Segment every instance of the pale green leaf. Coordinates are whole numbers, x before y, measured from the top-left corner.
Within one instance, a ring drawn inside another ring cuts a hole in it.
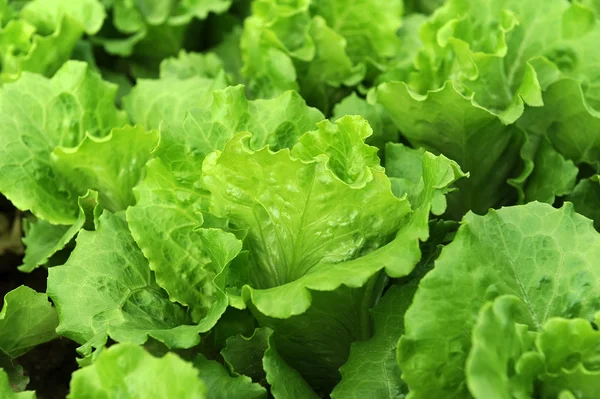
[[[321,136],[329,156],[320,153],[315,160],[305,161],[294,159],[287,149],[274,153],[265,148],[255,152],[248,148],[249,134],[240,134],[229,142],[222,153],[216,152],[207,157],[203,165],[204,183],[211,192],[211,210],[219,216],[227,217],[237,225],[249,229],[246,239],[250,252],[250,278],[243,290],[245,299],[251,300],[264,315],[284,318],[304,312],[310,306],[310,295],[307,289],[319,286],[318,290],[333,290],[343,283],[350,286],[360,285],[384,265],[374,265],[351,276],[336,270],[343,262],[385,244],[398,229],[402,218],[409,210],[408,203],[393,197],[388,180],[380,166],[373,166],[375,149],[364,152],[365,160],[360,156],[334,173],[327,165],[343,160],[343,153],[336,152],[335,142],[330,139],[337,134],[353,146],[364,146],[360,138],[368,135],[369,126],[357,117],[340,119],[335,126],[327,122],[319,123],[319,130],[304,137]],[[356,180],[350,185],[339,178],[355,175]],[[351,135],[349,126],[354,123],[356,131]],[[241,164],[247,173],[238,174]],[[380,209],[385,209],[385,218],[381,217]],[[272,300],[281,295],[281,300]]]
[[[371,94],[377,102],[383,106],[401,132],[413,145],[435,153],[442,153],[459,164],[463,170],[470,173],[470,178],[457,183],[458,191],[449,197],[449,211],[452,216],[459,217],[469,210],[476,212],[484,212],[491,207],[502,205],[511,194],[506,181],[519,161],[519,155],[521,132],[513,125],[507,126],[501,123],[497,116],[474,104],[472,100],[461,95],[449,81],[442,89],[429,92],[426,96],[415,94],[404,82],[393,82],[381,85]]]
[[[126,222],[120,217],[105,211],[99,220],[95,232],[82,230],[76,239],[77,244],[68,261],[62,266],[50,268],[48,280],[48,294],[56,305],[60,320],[57,332],[83,345],[81,352],[88,355],[93,347],[102,347],[109,337],[118,342],[129,342],[142,345],[151,336],[171,348],[188,348],[197,344],[200,338],[198,334],[213,326],[193,325],[184,308],[170,301],[167,294],[156,283],[146,260],[130,235]]]
[[[189,109],[196,108],[209,108],[213,98],[213,91],[227,87],[227,83],[224,73],[219,73],[217,77],[212,79],[194,76],[188,79],[181,80],[173,76],[169,76],[158,80],[150,80],[140,79],[130,93],[123,100],[124,107],[133,123],[141,124],[148,128],[154,129],[159,127],[161,122],[177,123],[183,120]]]
[[[97,137],[104,137],[113,127],[125,125],[125,115],[114,107],[116,86],[104,82],[85,63],[70,61],[50,80],[34,74],[25,74],[19,81],[4,86],[0,91],[0,125],[4,126],[0,133],[0,139],[3,144],[0,148],[0,190],[18,209],[29,210],[37,217],[56,224],[70,224],[76,221],[78,211],[77,198],[80,194],[54,170],[50,161],[51,152],[58,146],[74,147],[88,134]]]
[[[124,210],[129,206],[135,204],[135,200],[132,189],[141,180],[143,169],[159,139],[158,132],[154,130],[148,132],[140,126],[127,126],[122,128],[114,129],[107,136],[99,138],[87,134],[76,148],[56,147],[51,155],[51,164],[55,171],[66,178],[78,192],[83,193],[90,188],[99,192],[99,203],[105,208],[113,212]]]
[[[57,337],[55,332],[58,322],[57,314],[45,294],[38,293],[26,286],[22,286],[7,293],[4,298],[4,305],[0,314],[0,350],[2,354],[14,359],[24,354],[35,346],[49,341]]]
[[[315,123],[324,117],[315,109],[307,107],[301,97],[293,92],[287,92],[275,99],[248,101],[245,96],[243,87],[237,86],[214,92],[214,98],[209,110],[193,109],[179,123],[165,124],[161,130],[161,141],[155,153],[158,158],[148,162],[146,179],[135,189],[138,203],[127,211],[127,217],[134,237],[150,262],[150,266],[156,273],[157,281],[169,294],[172,299],[189,306],[195,319],[199,318],[212,305],[213,279],[240,250],[239,245],[232,235],[223,233],[219,240],[214,232],[215,239],[223,243],[217,246],[231,255],[217,266],[210,264],[209,248],[195,229],[204,224],[202,213],[208,210],[208,192],[199,185],[202,161],[207,154],[216,149],[222,149],[227,141],[239,131],[249,130],[255,133],[251,146],[257,149],[269,144],[273,148],[281,148],[293,145],[301,134],[314,127]],[[192,290],[189,286],[190,279],[196,283]],[[156,231],[164,232],[157,236]]]
[[[174,354],[169,353],[160,358],[153,357],[141,347],[131,344],[117,344],[102,352],[93,364],[76,371],[73,375],[70,386],[69,399],[102,399],[109,398],[132,399],[160,399],[173,398],[202,399],[206,398],[206,386],[198,376],[198,372],[191,363],[186,362]]]

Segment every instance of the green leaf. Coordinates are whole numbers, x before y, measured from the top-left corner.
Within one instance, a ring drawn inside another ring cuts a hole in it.
[[[404,136],[416,147],[421,147],[434,153],[442,153],[459,164],[462,169],[470,173],[470,178],[457,183],[458,191],[449,198],[449,213],[454,217],[459,217],[469,210],[480,213],[506,202],[510,194],[506,181],[519,161],[519,150],[521,146],[521,131],[513,125],[507,126],[501,123],[497,116],[478,106],[472,100],[461,95],[450,81],[438,90],[431,91],[425,96],[415,94],[403,81],[381,84],[371,95],[375,101],[383,106]]]
[[[396,347],[398,339],[404,329],[404,314],[409,305],[416,290],[416,285],[405,287],[393,286],[388,290],[376,307],[371,310],[374,328],[373,335],[370,339],[353,343],[348,362],[341,367],[342,381],[336,386],[331,395],[332,399],[368,398],[397,399],[403,398],[406,392],[406,388],[400,377],[400,370],[396,361]]]
[[[85,32],[90,35],[96,34],[102,26],[106,15],[104,8],[99,0],[81,0],[77,1],[63,0],[34,0],[27,3],[20,13],[21,17],[31,22],[43,32],[45,30],[51,30],[58,26],[61,20],[66,14],[79,23]]]
[[[36,397],[35,392],[30,391],[22,392],[14,392],[11,387],[8,377],[7,373],[2,369],[0,369],[0,394],[2,398],[9,399],[35,399]]]
[[[14,359],[24,354],[37,345],[47,342],[57,337],[55,330],[58,324],[57,314],[45,294],[38,293],[26,286],[22,286],[7,293],[4,298],[4,305],[0,314],[0,351],[2,355]]]
[[[514,0],[491,3],[483,0],[467,2],[460,0],[448,1],[428,21],[420,32],[425,47],[417,58],[416,67],[419,71],[410,77],[411,87],[423,94],[428,90],[438,89],[449,78],[462,94],[473,99],[476,104],[499,116],[504,123],[512,123],[522,115],[525,103],[536,108],[543,105],[540,80],[534,66],[536,57],[544,57],[554,63],[565,75],[580,78],[584,80],[595,79],[594,64],[598,62],[595,55],[588,56],[597,41],[600,30],[594,26],[594,17],[591,11],[579,5],[560,0],[545,1],[543,9],[538,1],[523,2]],[[547,29],[554,25],[557,29]]]
[[[447,398],[467,398],[464,370],[467,355],[471,349],[470,332],[476,321],[474,316],[486,300],[504,294],[515,294],[527,309],[527,318],[521,322],[539,331],[548,319],[555,316],[591,318],[600,309],[594,275],[598,273],[596,260],[600,254],[600,238],[589,220],[575,213],[569,203],[559,210],[543,203],[530,203],[526,205],[493,211],[484,217],[470,213],[466,216],[453,242],[444,248],[433,269],[423,280],[405,317],[406,333],[399,343],[399,360],[404,379],[408,384],[413,399],[443,396]]]
[[[508,181],[512,185],[519,191],[519,202],[525,202],[538,201],[553,204],[557,196],[563,196],[570,193],[574,188],[577,175],[579,171],[572,161],[566,159],[556,150],[552,146],[546,136],[528,135],[521,151],[521,157],[524,161],[525,167],[519,176]]]
[[[11,82],[17,80],[25,71],[45,75],[52,75],[68,60],[71,53],[83,32],[82,26],[67,14],[50,33],[39,32],[36,26],[24,19],[17,19],[9,21],[5,28],[0,30],[0,60],[2,64],[2,70],[0,74],[0,82]]]
[[[573,203],[575,210],[579,213],[593,220],[596,230],[600,228],[600,178],[597,174],[590,178],[582,179],[575,187],[572,193],[567,196],[567,200]]]
[[[399,0],[383,0],[348,2],[344,0],[334,0],[326,2],[315,1],[311,10],[314,14],[322,16],[333,29],[347,41],[346,52],[355,63],[367,60],[377,61],[395,56],[398,45],[397,31],[401,25],[401,18],[403,11],[403,2]]]
[[[307,160],[303,161],[291,156],[289,149],[273,153],[267,148],[254,152],[249,147],[250,134],[240,134],[230,141],[221,153],[216,152],[207,157],[203,165],[204,183],[211,192],[211,211],[248,230],[246,242],[250,251],[249,280],[243,288],[244,299],[252,301],[259,311],[268,316],[283,318],[302,313],[310,306],[310,294],[306,288],[330,291],[341,285],[360,286],[384,265],[373,265],[367,270],[360,270],[360,276],[346,274],[341,263],[383,245],[398,229],[402,218],[410,211],[407,202],[394,198],[387,178],[376,161],[375,149],[364,145],[361,138],[370,135],[370,128],[361,117],[339,119],[335,125],[325,122],[319,124],[319,131],[305,134],[293,151]],[[344,148],[356,151],[350,162],[346,162]],[[328,154],[320,153],[314,161],[307,159],[323,150]],[[242,176],[238,173],[240,166],[246,171]],[[381,209],[386,209],[383,219]]]
[[[579,398],[593,398],[600,382],[598,358],[600,339],[600,332],[594,329],[589,321],[579,318],[574,319],[550,318],[544,325],[541,331],[528,331],[531,327],[517,322],[527,320],[527,306],[515,295],[505,295],[485,304],[479,314],[473,333],[473,346],[470,352],[467,365],[467,379],[470,391],[475,398],[511,398],[518,397],[529,398],[533,397],[548,398],[566,397]]]
[[[69,399],[98,399],[110,397],[128,399],[155,398],[179,398],[202,399],[206,398],[206,386],[198,377],[198,372],[191,363],[186,362],[174,354],[169,353],[160,358],[153,357],[142,348],[132,344],[117,344],[102,352],[93,364],[76,371],[73,375],[70,386]]]
[[[334,106],[333,113],[333,119],[335,120],[347,115],[359,115],[366,119],[373,130],[373,135],[366,139],[366,143],[380,149],[380,158],[382,158],[384,146],[388,142],[397,142],[399,138],[399,132],[393,124],[393,122],[384,109],[380,104],[369,104],[366,100],[359,97],[354,92],[350,95]]]
[[[224,68],[221,60],[215,53],[189,53],[182,50],[179,53],[177,58],[174,57],[163,60],[160,65],[160,74],[161,78],[174,78],[182,80],[188,79],[194,77],[200,77],[214,79],[218,77],[220,73]]]
[[[539,373],[543,371],[543,359],[534,352],[524,355],[525,353],[533,350],[536,333],[528,331],[528,326],[517,322],[527,321],[527,309],[517,296],[505,295],[483,305],[472,332],[472,348],[468,356],[466,367],[466,377],[469,390],[475,399],[508,399],[516,397],[529,398],[534,395],[534,383]]]
[[[59,313],[60,323],[57,332],[83,345],[80,350],[85,356],[91,352],[92,347],[103,347],[109,337],[118,342],[129,342],[142,345],[150,337],[162,342],[169,348],[190,348],[199,342],[199,332],[208,330],[212,325],[192,325],[185,309],[169,300],[168,296],[156,283],[146,260],[130,235],[126,222],[120,217],[105,211],[99,220],[95,232],[82,230],[76,239],[77,244],[68,261],[62,266],[49,269],[48,294],[55,304]]]
[[[211,264],[210,248],[197,230],[206,222],[202,213],[208,210],[208,193],[197,183],[201,178],[201,167],[204,156],[214,150],[223,148],[228,140],[240,131],[249,130],[255,133],[251,146],[259,149],[268,144],[274,149],[293,145],[299,136],[324,117],[315,109],[307,107],[301,97],[293,92],[288,92],[275,99],[250,101],[246,99],[243,87],[237,86],[214,92],[214,98],[209,110],[195,109],[189,112],[186,117],[177,123],[163,125],[161,132],[161,141],[155,153],[158,158],[148,162],[146,179],[134,190],[138,199],[137,204],[127,210],[127,217],[133,236],[150,262],[151,269],[155,271],[158,284],[168,292],[171,299],[191,307],[194,319],[198,319],[212,305],[213,279],[240,250],[239,242],[230,234],[211,233],[218,244],[215,252],[226,249],[227,258],[216,264]],[[190,279],[196,282],[193,288],[189,285]],[[157,230],[165,233],[157,235]]]
[[[71,224],[75,222],[78,212],[77,197],[81,194],[57,174],[50,161],[51,154],[56,146],[72,147],[78,145],[87,133],[98,138],[107,135],[112,127],[125,125],[125,115],[114,107],[116,86],[104,82],[82,62],[69,61],[50,80],[33,74],[25,74],[19,81],[4,86],[0,91],[0,125],[4,126],[0,133],[0,140],[4,143],[0,148],[0,190],[18,209],[30,211],[39,218],[55,224]]]
[[[271,395],[276,399],[306,399],[318,397],[297,371],[290,367],[281,357],[278,352],[273,339],[273,331],[268,328],[258,328],[249,339],[238,335],[227,340],[227,347],[221,352],[227,364],[234,373],[250,376],[256,382],[261,382],[269,385]]]
[[[19,270],[23,272],[31,272],[39,266],[45,265],[54,254],[63,249],[70,243],[81,229],[86,225],[90,225],[88,229],[92,228],[95,221],[101,210],[97,203],[98,197],[97,193],[93,191],[88,191],[85,196],[79,197],[78,201],[79,207],[79,213],[77,219],[73,225],[55,225],[42,220],[37,220],[26,226],[23,241],[26,247],[23,265],[19,266]]]
[[[109,135],[99,138],[87,134],[78,146],[73,148],[61,147],[55,148],[51,155],[51,163],[54,169],[68,180],[76,190],[83,193],[90,188],[99,192],[99,204],[113,212],[124,210],[129,206],[135,204],[135,200],[132,189],[141,179],[143,169],[152,151],[158,142],[159,136],[157,131],[146,132],[141,126],[127,127],[112,130]]]
[[[194,362],[194,366],[200,370],[200,378],[208,388],[207,397],[214,399],[236,399],[240,398],[249,399],[267,399],[267,390],[260,385],[252,382],[250,378],[246,376],[242,376],[232,377],[225,367],[215,361],[209,360],[199,354]]]
[[[600,151],[600,139],[597,133],[600,128],[600,113],[592,107],[592,103],[587,101],[581,83],[571,79],[562,79],[551,85],[544,94],[544,108],[528,110],[527,122],[531,129],[546,133],[552,144],[566,159],[572,160],[575,164],[588,163],[596,168],[600,167],[599,157]]]
[[[130,93],[123,100],[124,107],[133,123],[141,124],[150,129],[155,129],[159,127],[161,122],[177,123],[183,120],[189,110],[193,108],[208,108],[212,102],[213,91],[227,87],[227,83],[224,73],[219,73],[215,79],[203,78],[198,76],[183,80],[171,76],[156,80],[150,80],[140,79]]]
[[[35,0],[26,3],[20,11],[15,13],[4,29],[0,29],[0,58],[2,65],[0,80],[7,82],[16,80],[23,71],[34,72],[49,76],[53,75],[63,63],[67,61],[83,33],[93,34],[97,32],[102,25],[105,15],[104,9],[98,0],[71,1],[67,0]]]

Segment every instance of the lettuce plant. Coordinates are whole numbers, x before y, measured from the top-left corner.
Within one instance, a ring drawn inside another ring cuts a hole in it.
[[[0,314],[0,394],[1,398],[331,399],[495,399],[528,398],[595,399],[600,391],[600,288],[600,176],[600,105],[597,43],[600,37],[599,4],[593,0],[359,0],[84,0],[0,1],[0,291],[4,299]]]

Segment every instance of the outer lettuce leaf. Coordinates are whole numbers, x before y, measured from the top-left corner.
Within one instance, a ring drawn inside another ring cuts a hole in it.
[[[459,191],[450,197],[449,213],[455,217],[459,217],[467,211],[484,212],[491,207],[501,205],[510,191],[507,187],[506,180],[519,160],[521,133],[514,125],[508,126],[501,123],[497,116],[474,104],[473,100],[465,97],[458,92],[452,83],[448,82],[441,89],[429,92],[426,96],[415,94],[404,82],[393,82],[380,85],[372,95],[377,102],[383,106],[402,133],[416,147],[421,147],[435,153],[442,153],[459,164],[463,170],[470,172],[470,178],[457,184]]]
[[[99,202],[107,209],[113,212],[124,210],[129,206],[135,204],[135,200],[132,190],[135,185],[141,180],[143,168],[150,156],[150,152],[154,149],[158,142],[159,136],[157,131],[146,132],[141,126],[127,127],[112,130],[110,134],[100,139],[88,134],[76,148],[56,147],[51,156],[51,162],[54,169],[72,183],[77,191],[84,192],[90,188],[99,192]]]
[[[464,370],[467,355],[471,349],[470,332],[475,322],[473,316],[486,300],[502,294],[515,294],[527,309],[526,320],[521,321],[539,331],[548,319],[554,316],[592,318],[600,307],[595,280],[598,266],[596,261],[600,252],[600,239],[589,220],[573,212],[573,207],[568,203],[558,210],[542,203],[531,203],[527,205],[492,211],[486,216],[467,215],[453,242],[443,250],[433,270],[423,279],[405,318],[406,333],[400,341],[398,354],[404,380],[408,383],[411,398],[425,398],[441,396],[448,398],[468,398]]]
[[[23,260],[23,265],[19,266],[19,270],[25,272],[30,272],[39,266],[45,265],[49,261],[51,257],[71,243],[74,238],[81,229],[85,227],[89,230],[93,229],[94,222],[101,211],[101,207],[97,206],[98,197],[97,193],[93,191],[88,191],[85,196],[79,197],[78,201],[79,207],[79,211],[77,219],[72,225],[55,225],[42,220],[37,220],[29,224],[25,224],[25,236],[22,240],[26,247],[25,254]]]
[[[29,210],[37,217],[56,224],[70,224],[76,221],[78,212],[77,197],[82,193],[61,177],[50,162],[50,154],[56,146],[72,147],[78,145],[86,134],[97,137],[106,136],[112,127],[125,125],[125,117],[114,105],[116,86],[104,82],[83,63],[71,61],[65,64],[51,80],[32,74],[26,74],[17,82],[4,86],[0,92],[0,137],[3,143],[0,150],[0,190],[18,209]]]
[[[4,370],[0,369],[0,394],[2,398],[9,399],[35,399],[36,397],[35,392],[30,391],[22,392],[14,392],[11,387],[7,374]]]
[[[269,385],[271,395],[276,399],[302,399],[319,398],[302,378],[299,373],[288,365],[281,357],[278,352],[273,339],[273,331],[268,328],[258,328],[249,339],[238,335],[228,339],[226,348],[221,352],[223,357],[233,373],[250,376],[256,382],[262,382]]]
[[[36,346],[49,341],[57,337],[55,330],[58,324],[58,318],[55,310],[45,294],[38,293],[26,286],[22,286],[7,293],[4,298],[4,305],[0,313],[0,379],[7,378],[7,383],[0,382],[0,395],[6,387],[10,390],[23,391],[29,382],[29,377],[24,376],[22,368],[13,361],[23,355]]]
[[[129,342],[142,345],[150,337],[162,342],[169,348],[190,348],[199,342],[199,332],[209,330],[213,325],[193,325],[185,309],[169,300],[168,296],[156,283],[147,261],[135,243],[124,220],[106,211],[99,219],[96,231],[81,231],[76,239],[77,245],[65,265],[49,269],[48,294],[57,307],[60,323],[57,332],[83,345],[80,349],[82,354],[88,355],[93,347],[98,348],[103,347],[109,337],[118,342]]]
[[[191,363],[186,362],[174,354],[169,353],[160,358],[156,358],[149,354],[141,347],[131,344],[117,344],[102,352],[93,364],[76,371],[73,375],[70,387],[69,399],[98,399],[110,397],[128,399],[157,398],[176,398],[205,399],[207,390],[206,386],[198,376],[198,372]]]
[[[7,356],[12,359],[19,357],[37,345],[47,342],[57,337],[55,330],[58,324],[57,314],[45,294],[38,293],[26,286],[22,286],[5,294],[4,305],[0,314],[0,356]]]
[[[153,129],[158,128],[161,122],[173,123],[182,121],[191,108],[208,108],[212,101],[213,91],[227,87],[227,83],[224,73],[219,73],[215,79],[204,78],[195,76],[184,80],[171,76],[167,76],[157,80],[150,80],[140,79],[129,95],[123,99],[124,108],[133,122]]]
[[[396,346],[398,338],[404,329],[404,314],[409,305],[416,290],[416,285],[405,287],[393,286],[388,290],[379,303],[372,311],[374,328],[373,335],[369,340],[356,342],[352,346],[348,362],[340,370],[343,378],[341,383],[336,386],[331,395],[332,399],[353,398],[377,398],[398,399],[403,398],[407,388],[400,377],[400,369],[396,361]]]
[[[571,203],[572,201],[574,207],[577,212],[593,220],[596,229],[600,229],[600,206],[599,208],[600,200],[600,177],[596,175],[590,178],[582,179],[575,187],[572,193],[567,198]]]
[[[232,377],[225,367],[218,362],[206,359],[203,355],[199,355],[194,362],[195,367],[199,369],[201,379],[207,387],[207,397],[214,399],[236,399],[240,398],[249,399],[267,399],[267,390],[257,383],[253,383],[249,377],[243,376]]]
[[[251,143],[252,148],[261,148],[267,144],[276,149],[293,145],[301,134],[314,127],[315,123],[324,117],[316,110],[308,107],[297,93],[288,92],[275,99],[250,101],[246,99],[243,87],[237,86],[214,92],[211,109],[207,110],[195,109],[189,112],[186,117],[177,123],[163,125],[161,132],[161,141],[155,152],[156,158],[148,163],[146,179],[135,189],[138,200],[136,205],[128,210],[127,217],[133,236],[150,262],[150,268],[156,272],[157,283],[167,290],[171,299],[191,307],[194,319],[199,317],[212,305],[213,279],[228,262],[220,263],[217,268],[210,264],[209,254],[212,250],[202,238],[203,230],[195,231],[205,224],[210,227],[212,223],[210,215],[203,215],[208,209],[208,193],[198,183],[201,178],[201,164],[206,155],[216,149],[222,149],[227,141],[239,131],[249,130],[255,133]],[[217,245],[218,251],[227,247],[233,248],[228,259],[232,259],[240,249],[233,236],[223,233],[222,244]],[[157,235],[155,231],[163,231],[164,235]],[[190,280],[197,283],[191,289]]]

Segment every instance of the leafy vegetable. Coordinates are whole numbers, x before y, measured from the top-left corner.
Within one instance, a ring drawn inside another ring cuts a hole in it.
[[[593,0],[83,0],[0,0],[0,294],[5,299],[0,315],[0,397],[39,398],[404,399],[595,399],[600,391],[598,274],[600,213],[600,147],[599,1]]]

